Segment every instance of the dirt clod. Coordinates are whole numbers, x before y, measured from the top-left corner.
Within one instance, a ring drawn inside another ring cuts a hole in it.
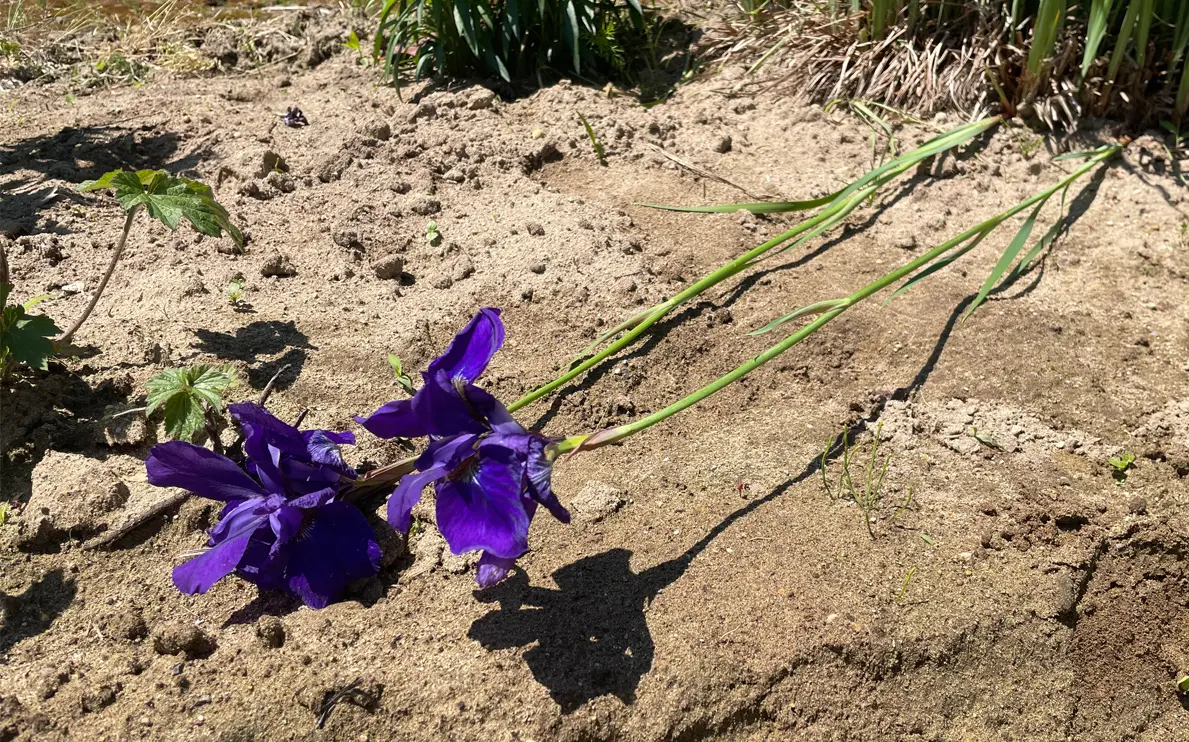
[[[257,620],[255,629],[257,638],[263,646],[270,648],[278,648],[284,645],[286,634],[284,624],[279,618],[269,615],[264,615]]]
[[[398,279],[401,277],[404,267],[404,258],[398,255],[392,255],[380,259],[372,263],[371,267],[377,278],[385,280]]]
[[[574,497],[570,504],[578,521],[598,522],[618,511],[626,503],[626,499],[620,490],[608,484],[598,481],[591,481]]]
[[[288,257],[280,252],[272,252],[265,260],[262,264],[260,270],[261,277],[291,277],[297,275],[297,271]]]
[[[167,655],[183,655],[188,659],[203,659],[213,654],[217,647],[217,643],[211,636],[192,624],[177,620],[168,620],[154,628],[152,635],[153,647],[158,654]]]

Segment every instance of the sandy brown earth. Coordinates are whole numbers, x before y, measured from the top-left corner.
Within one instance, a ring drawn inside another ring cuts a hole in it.
[[[523,569],[502,586],[476,593],[467,560],[449,555],[431,522],[405,545],[383,525],[387,566],[344,601],[319,612],[229,578],[201,597],[178,594],[169,569],[201,544],[216,510],[195,499],[99,551],[80,544],[167,494],[147,486],[140,467],[159,425],[111,413],[143,404],[146,379],[167,366],[228,362],[239,372],[232,399],[251,399],[284,366],[269,406],[280,416],[334,429],[400,394],[384,358],[392,350],[420,369],[480,305],[502,307],[510,336],[485,385],[506,401],[547,380],[598,332],[793,223],[784,217],[670,214],[632,204],[750,200],[736,189],[688,173],[654,146],[762,195],[804,199],[836,189],[871,167],[869,132],[859,122],[769,98],[731,98],[732,70],[690,83],[656,108],[566,82],[509,102],[478,86],[406,89],[404,101],[346,54],[319,63],[117,89],[68,101],[54,87],[19,87],[0,107],[0,211],[18,295],[52,294],[43,307],[66,326],[97,281],[122,224],[113,198],[75,194],[74,185],[114,167],[161,167],[210,182],[250,237],[249,249],[140,221],[101,307],[76,338],[84,352],[2,388],[3,495],[21,512],[0,528],[0,740],[868,740],[1174,742],[1189,739],[1189,701],[1173,688],[1189,660],[1189,203],[1152,138],[1137,140],[1113,166],[1072,189],[1070,231],[1045,262],[964,321],[959,318],[1014,230],[1009,229],[895,302],[859,305],[799,347],[704,404],[633,439],[559,464],[554,488],[577,515],[570,526],[538,518]],[[1073,166],[1027,150],[1032,134],[1002,128],[929,176],[904,181],[855,214],[851,228],[775,258],[690,305],[636,346],[519,416],[553,435],[588,432],[651,412],[728,370],[773,342],[745,334],[800,304],[841,295],[1058,179]],[[827,438],[849,424],[892,456],[871,539],[856,504],[824,492],[817,461]],[[405,452],[364,434],[350,460],[378,464]],[[607,149],[607,166],[598,165],[575,113],[588,117]],[[1106,459],[1127,450],[1138,455],[1124,482],[1114,480]],[[309,128],[284,128],[276,115],[295,103],[309,115]],[[246,278],[246,307],[233,308],[223,293],[233,276]],[[929,128],[901,129],[902,144],[924,140]],[[426,243],[427,220],[441,226],[441,245]],[[1090,126],[1079,146],[1115,132]]]

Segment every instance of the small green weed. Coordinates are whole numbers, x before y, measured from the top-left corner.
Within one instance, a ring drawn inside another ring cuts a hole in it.
[[[226,295],[229,302],[233,307],[237,307],[241,305],[246,294],[245,285],[245,279],[241,278],[234,278],[229,283],[226,289]]]
[[[1107,463],[1112,467],[1112,476],[1120,485],[1126,480],[1128,471],[1133,467],[1136,457],[1134,453],[1126,451],[1109,458]]]
[[[54,353],[54,338],[60,331],[47,315],[28,313],[34,306],[48,297],[44,296],[35,297],[22,304],[7,304],[13,285],[6,283],[0,283],[0,356],[0,381],[6,378],[12,364],[23,362],[33,368],[46,370],[48,360]]]
[[[850,469],[852,460],[857,452],[861,453],[859,444],[849,441],[849,428],[844,428],[841,437],[842,456],[841,468],[836,485],[831,486],[827,473],[829,454],[839,442],[838,436],[831,436],[821,454],[820,469],[823,487],[832,499],[847,499],[856,503],[862,512],[865,525],[871,538],[875,537],[872,521],[883,497],[882,488],[892,455],[887,453],[880,463],[879,442],[882,426],[881,422],[872,438],[871,447],[861,487],[857,486],[853,480]],[[906,500],[891,517],[892,522],[911,504],[912,492],[910,487]]]
[[[1181,693],[1189,693],[1189,674],[1181,673],[1176,681],[1176,688]]]
[[[172,439],[190,441],[197,432],[205,427],[218,448],[217,437],[213,433],[215,420],[213,416],[220,414],[223,403],[223,395],[233,382],[233,372],[228,368],[205,365],[197,365],[187,368],[166,370],[149,379],[146,416],[150,416],[158,409],[164,410],[166,432]]]
[[[426,241],[432,246],[436,246],[440,244],[443,238],[438,225],[436,221],[431,220],[426,224],[425,233]]]
[[[6,525],[10,516],[11,509],[8,503],[0,503],[0,526]]]
[[[592,144],[598,162],[602,165],[606,165],[605,151],[602,145],[585,116],[579,111],[577,115],[584,128],[587,135]]]
[[[403,370],[403,363],[399,356],[393,353],[389,353],[387,357],[388,363],[392,369],[398,383],[411,397],[415,391],[412,380]]]

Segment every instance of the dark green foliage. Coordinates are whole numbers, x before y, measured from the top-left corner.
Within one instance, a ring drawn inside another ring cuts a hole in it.
[[[60,331],[49,317],[40,314],[34,315],[29,313],[30,309],[46,297],[37,297],[23,304],[7,304],[13,285],[0,283],[0,305],[3,309],[0,318],[0,380],[4,377],[11,364],[23,362],[34,368],[46,370],[48,358],[54,354],[53,339]]]
[[[189,441],[196,432],[204,427],[208,411],[217,412],[222,406],[222,395],[232,382],[232,375],[227,369],[205,365],[196,365],[188,368],[166,370],[149,379],[146,415],[151,415],[159,408],[164,410],[166,432],[172,438]]]
[[[225,230],[241,249],[244,243],[243,234],[231,223],[227,210],[214,200],[211,188],[197,181],[172,176],[162,170],[142,170],[132,173],[117,169],[103,175],[97,180],[84,182],[80,187],[83,192],[112,188],[122,207],[127,211],[143,206],[151,217],[158,219],[171,229],[176,229],[184,217],[200,233],[218,237]]]
[[[386,0],[374,42],[374,57],[385,60],[385,73],[395,81],[402,65],[409,63],[416,79],[435,75],[497,77],[506,81],[535,77],[547,69],[559,74],[597,78],[626,76],[625,40],[629,34],[643,35],[644,15],[639,0]]]

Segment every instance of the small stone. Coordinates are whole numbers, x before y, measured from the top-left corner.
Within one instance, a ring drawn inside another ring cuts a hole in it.
[[[103,425],[104,441],[108,447],[135,446],[145,443],[148,437],[148,428],[143,411],[130,411],[136,408],[121,409],[116,406],[107,406],[104,412]]]
[[[77,294],[85,291],[85,284],[80,282],[67,284],[61,287],[61,291],[65,294]]]
[[[441,204],[438,199],[427,196],[418,196],[410,200],[407,207],[412,213],[425,216],[435,214],[441,211]]]
[[[290,193],[296,190],[297,185],[295,180],[289,173],[273,171],[264,177],[264,182],[281,193]]]
[[[1148,505],[1146,499],[1140,496],[1134,496],[1128,499],[1128,512],[1135,515],[1143,515],[1147,513],[1148,509]]]
[[[537,262],[530,266],[530,271],[535,274],[542,274],[546,271],[546,266],[544,262]]]
[[[730,152],[732,149],[733,142],[731,136],[722,136],[716,140],[713,146],[713,150],[717,153],[724,154]]]
[[[480,89],[472,93],[468,100],[466,106],[467,110],[481,110],[491,108],[494,104],[496,96],[492,91],[484,89]]]
[[[540,223],[534,222],[528,222],[525,226],[526,231],[533,236],[544,236],[545,232],[544,228]]]
[[[169,655],[183,654],[187,659],[202,659],[210,656],[218,648],[215,640],[192,624],[178,621],[169,621],[157,627],[153,633],[153,647],[158,654]]]
[[[427,103],[420,103],[408,115],[407,120],[410,124],[420,120],[429,120],[437,116],[437,109],[433,104]]]
[[[404,258],[398,255],[392,255],[379,259],[371,264],[372,269],[377,278],[384,280],[398,279],[402,276],[404,267]]]
[[[296,275],[297,271],[290,261],[288,257],[279,252],[273,252],[265,261],[260,268],[260,272],[263,277],[291,277]]]
[[[258,639],[263,646],[269,648],[281,648],[285,642],[286,634],[283,623],[279,618],[269,615],[264,615],[256,622],[256,634]]]
[[[105,617],[103,621],[104,633],[111,638],[124,641],[136,641],[148,637],[148,627],[139,610],[130,607],[122,610],[117,610]]]
[[[583,488],[570,504],[578,520],[586,522],[598,522],[618,511],[626,503],[626,499],[618,489],[608,484],[593,479]]]
[[[340,151],[329,154],[318,161],[314,168],[315,175],[321,182],[330,182],[339,180],[347,169],[353,162],[353,157],[345,151]]]
[[[52,668],[44,668],[33,677],[32,685],[34,693],[40,700],[46,700],[52,697],[63,683],[68,679],[69,675]]]
[[[895,247],[906,250],[910,250],[915,249],[918,245],[916,234],[908,234],[897,238],[894,244]]]
[[[442,179],[448,181],[456,183],[463,183],[466,179],[465,174],[457,168],[452,168],[442,175]]]
[[[364,136],[380,141],[386,141],[391,138],[392,134],[390,125],[386,122],[378,119],[369,119],[358,127],[358,132]]]
[[[474,274],[475,270],[474,264],[469,257],[464,257],[456,263],[452,276],[454,282],[458,282],[464,280]]]
[[[117,699],[117,693],[116,689],[109,685],[104,684],[88,690],[83,693],[80,700],[82,709],[84,713],[91,713],[96,712],[113,704]]]
[[[181,290],[181,297],[186,298],[209,293],[208,289],[200,278],[196,276],[191,276],[185,282]]]

